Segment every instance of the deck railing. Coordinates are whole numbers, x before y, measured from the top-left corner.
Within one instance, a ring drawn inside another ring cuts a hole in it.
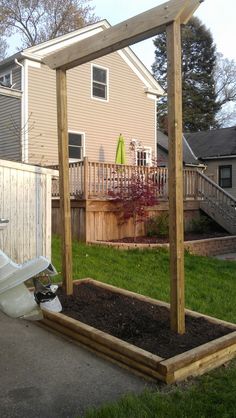
[[[153,181],[156,188],[158,199],[168,200],[168,169],[161,167],[151,167],[128,165],[123,165],[100,162],[89,161],[86,157],[83,162],[69,163],[70,192],[71,197],[75,199],[106,199],[117,193],[124,189],[128,190],[133,178],[136,176],[143,181]],[[184,182],[183,186],[185,199],[195,199],[197,192],[197,172],[193,169],[184,169]],[[52,197],[59,197],[59,184],[58,179],[54,179],[52,189]],[[58,169],[58,166],[54,166],[53,169]]]
[[[236,200],[233,196],[228,193],[207,176],[197,171],[197,196],[200,201],[200,205],[201,209],[214,219],[218,223],[230,233],[235,234],[236,232]]]

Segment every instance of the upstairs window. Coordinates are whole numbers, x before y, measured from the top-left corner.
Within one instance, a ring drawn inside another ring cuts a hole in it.
[[[225,188],[232,188],[232,165],[221,165],[223,166],[219,166],[219,183],[220,187]]]
[[[138,166],[150,166],[151,164],[151,148],[138,148],[136,151],[136,162]]]
[[[1,74],[0,77],[0,85],[8,87],[11,87],[12,81],[11,72],[6,72],[8,73]]]
[[[102,67],[100,67],[92,65],[92,97],[95,98],[103,100],[108,100],[108,70]]]
[[[69,159],[72,161],[82,160],[84,155],[84,135],[79,133],[75,133],[69,132]]]

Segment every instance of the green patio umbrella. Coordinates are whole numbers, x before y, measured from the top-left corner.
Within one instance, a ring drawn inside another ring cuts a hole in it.
[[[124,164],[126,163],[125,148],[124,138],[121,133],[119,136],[116,152],[115,164]]]

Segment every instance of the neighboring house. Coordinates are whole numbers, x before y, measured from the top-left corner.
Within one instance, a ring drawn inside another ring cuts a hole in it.
[[[21,149],[21,102],[22,92],[5,87],[0,85],[0,150],[0,159],[15,160],[15,155],[20,155]]]
[[[168,155],[169,151],[168,136],[166,135],[161,131],[157,131],[157,137],[158,139],[157,146],[158,164],[159,166],[168,167]],[[205,168],[205,167],[198,159],[194,153],[186,140],[184,136],[183,137],[183,163],[185,167],[194,167]]]
[[[129,143],[142,144],[136,147],[136,162],[140,161],[144,165],[150,165],[152,158],[156,156],[156,108],[157,98],[163,94],[163,90],[129,47],[116,52],[75,68],[68,71],[68,110],[69,156],[71,161],[77,161],[86,156],[92,161],[115,162],[115,155],[118,138],[121,132],[125,138],[127,158],[127,163],[132,163],[129,153]],[[55,72],[42,63],[42,58],[49,54],[83,39],[105,30],[111,26],[104,20],[78,30],[19,52],[0,63],[0,83],[22,92],[21,111],[21,137],[14,135],[8,140],[9,132],[0,130],[0,157],[34,164],[49,165],[58,163],[57,138],[56,86],[56,76]],[[15,117],[10,110],[5,116],[8,125],[15,126]],[[4,101],[0,93],[0,112],[6,109]]]
[[[187,140],[189,145],[197,157],[201,161],[207,166],[205,174],[213,180],[229,193],[236,197],[236,127],[232,127],[228,128],[224,128],[210,131],[184,134]]]

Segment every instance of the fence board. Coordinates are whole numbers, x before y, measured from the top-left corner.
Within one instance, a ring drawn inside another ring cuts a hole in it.
[[[0,160],[0,218],[5,218],[9,219],[9,223],[6,229],[0,231],[0,249],[15,261],[21,263],[40,255],[51,258],[51,180],[52,176],[58,176],[55,171],[23,164],[2,160]]]

